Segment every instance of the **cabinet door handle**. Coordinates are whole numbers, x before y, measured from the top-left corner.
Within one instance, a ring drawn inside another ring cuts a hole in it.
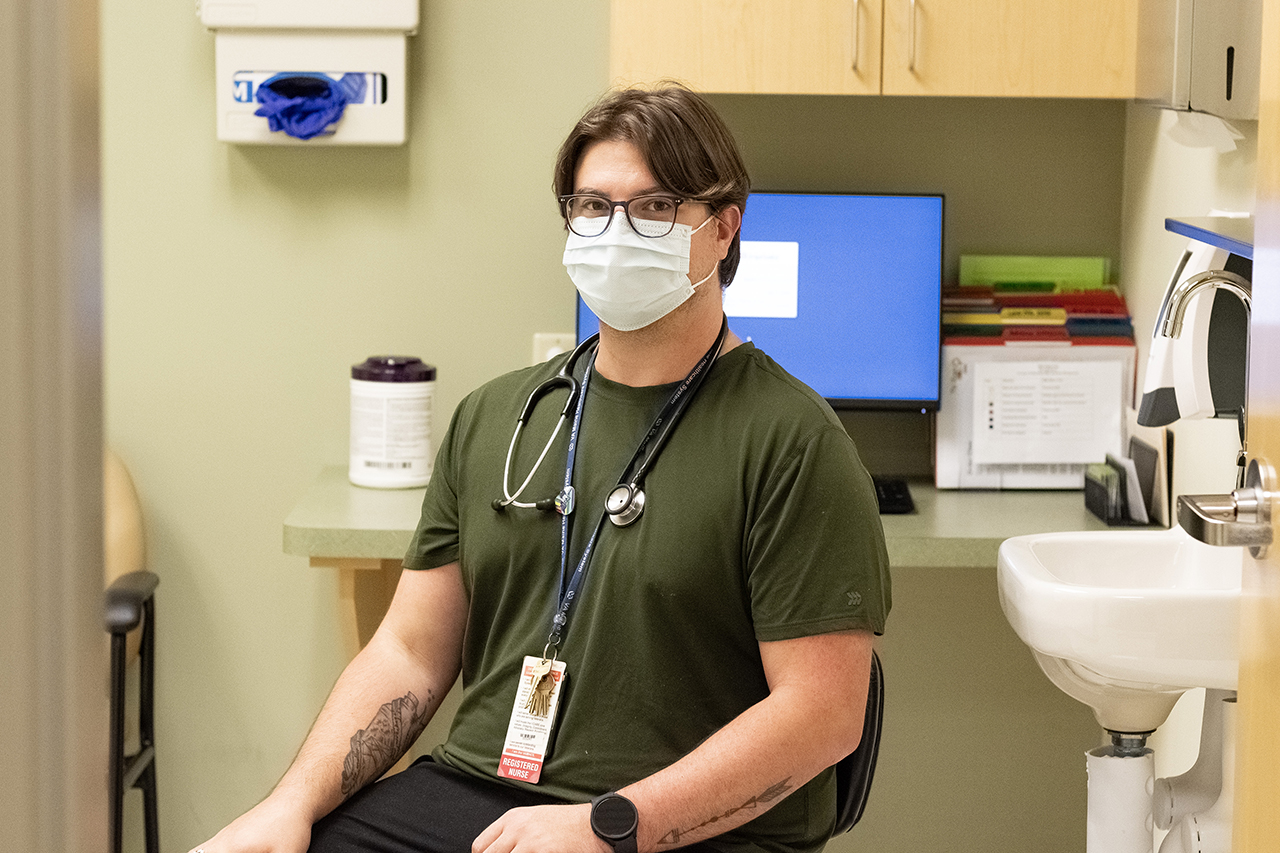
[[[910,0],[909,9],[909,33],[908,70],[914,74],[916,68],[917,15],[917,0]]]
[[[852,29],[852,64],[851,68],[855,73],[858,69],[859,59],[859,0],[853,0],[852,9],[853,26]]]

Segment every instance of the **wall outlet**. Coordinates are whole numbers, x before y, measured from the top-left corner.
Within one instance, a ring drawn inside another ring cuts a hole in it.
[[[539,364],[561,353],[572,350],[576,344],[576,337],[574,333],[535,333],[533,337],[532,352],[532,364]]]

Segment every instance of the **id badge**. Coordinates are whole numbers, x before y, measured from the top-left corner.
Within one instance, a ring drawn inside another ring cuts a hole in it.
[[[498,770],[499,777],[535,784],[539,781],[555,721],[561,694],[566,677],[566,665],[561,661],[549,662],[539,656],[526,656],[522,666],[520,680]]]

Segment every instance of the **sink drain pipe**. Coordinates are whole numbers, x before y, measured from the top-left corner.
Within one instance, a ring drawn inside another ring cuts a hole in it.
[[[1201,755],[1196,765],[1218,763],[1217,773],[1195,773],[1196,769],[1184,775],[1192,778],[1185,780],[1181,777],[1169,781],[1175,783],[1170,789],[1172,804],[1168,819],[1175,822],[1160,849],[1160,853],[1230,853],[1231,847],[1234,799],[1236,718],[1235,693],[1211,690],[1207,692]],[[1157,825],[1163,823],[1164,815],[1160,796],[1163,786],[1157,783]]]
[[[1086,853],[1152,853],[1154,826],[1169,830],[1159,853],[1227,853],[1231,850],[1236,712],[1236,699],[1233,691],[1207,690],[1200,749],[1195,766],[1182,776],[1155,780],[1153,751],[1145,746],[1148,734],[1109,731],[1111,745],[1087,751],[1088,791]]]
[[[1155,824],[1158,829],[1169,830],[1189,816],[1208,810],[1219,798],[1223,781],[1223,756],[1224,701],[1235,698],[1235,693],[1231,691],[1207,689],[1204,697],[1199,752],[1193,766],[1180,776],[1157,779],[1153,807]]]
[[[1086,853],[1153,853],[1153,827],[1152,796],[1155,784],[1153,751],[1145,746],[1147,736],[1152,732],[1124,733],[1111,731],[1111,745],[1089,750],[1086,755],[1088,779]]]

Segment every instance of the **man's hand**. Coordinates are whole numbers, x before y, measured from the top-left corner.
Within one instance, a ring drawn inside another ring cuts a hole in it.
[[[591,804],[555,805],[515,808],[510,810],[481,833],[472,844],[472,853],[610,853],[610,846],[595,836],[590,826]]]
[[[311,825],[309,821],[299,817],[296,810],[278,806],[269,798],[227,826],[211,839],[193,849],[192,853],[306,853],[310,845]]]

